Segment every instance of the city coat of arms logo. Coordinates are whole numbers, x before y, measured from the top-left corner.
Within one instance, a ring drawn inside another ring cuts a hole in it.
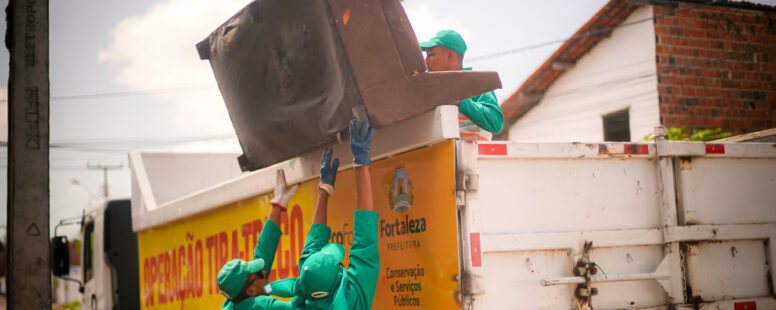
[[[405,210],[409,210],[412,206],[414,201],[414,196],[412,183],[405,169],[404,165],[397,166],[393,177],[393,181],[389,191],[389,204],[394,212],[400,212]]]

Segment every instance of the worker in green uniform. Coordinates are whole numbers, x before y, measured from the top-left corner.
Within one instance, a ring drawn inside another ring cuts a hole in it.
[[[247,262],[237,259],[232,260],[224,265],[218,273],[217,282],[220,292],[226,299],[221,309],[235,309],[235,303],[239,303],[247,298],[266,294],[262,288],[267,283],[278,245],[282,233],[277,224],[280,222],[281,213],[286,211],[288,203],[299,188],[298,184],[288,189],[284,172],[281,168],[276,174],[276,186],[274,190],[274,196],[270,203],[271,207],[268,217],[261,232],[256,246],[254,250],[254,259]],[[263,297],[273,299],[267,296]]]
[[[265,288],[266,293],[281,297],[293,297],[291,303],[294,307],[302,309],[370,309],[375,295],[379,266],[377,226],[379,215],[374,209],[369,168],[371,139],[373,130],[366,121],[353,120],[350,125],[351,149],[354,156],[356,185],[356,209],[354,213],[354,242],[351,246],[348,269],[344,268],[341,263],[345,253],[343,246],[336,243],[328,243],[332,231],[327,225],[327,196],[333,193],[333,185],[330,191],[321,190],[313,219],[314,223],[309,232],[299,263],[300,269],[299,278],[290,278],[269,283]]]
[[[499,134],[503,127],[503,115],[494,92],[490,91],[486,93],[466,99],[458,103],[460,113],[459,118],[460,137],[464,140],[487,141],[491,140],[493,134]],[[463,68],[463,58],[467,48],[465,41],[455,30],[443,30],[436,33],[434,37],[427,41],[419,43],[422,50],[426,52],[426,64],[429,71],[446,71],[471,70],[471,68]]]
[[[328,243],[332,231],[327,225],[328,197],[334,194],[334,187],[339,160],[331,158],[331,149],[324,150],[321,163],[321,176],[318,195],[313,216],[313,223],[308,234],[299,262],[300,269],[299,278],[289,278],[273,282],[264,286],[264,292],[281,297],[292,297],[291,302],[285,302],[264,295],[247,298],[232,304],[234,310],[261,309],[284,310],[289,309],[370,309],[374,298],[379,268],[379,258],[377,233],[378,213],[374,212],[374,207],[369,170],[371,137],[374,131],[367,123],[355,120],[350,124],[351,142],[351,150],[354,156],[356,184],[356,210],[354,214],[354,242],[351,248],[349,268],[345,269],[341,263],[345,251],[341,244]]]

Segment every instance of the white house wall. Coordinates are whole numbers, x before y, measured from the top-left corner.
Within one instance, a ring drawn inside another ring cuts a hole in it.
[[[577,61],[576,65],[558,78],[538,104],[509,128],[509,139],[513,141],[544,141],[548,142],[565,141],[603,141],[604,137],[602,116],[614,112],[630,108],[630,118],[631,140],[639,140],[653,131],[653,127],[659,125],[659,110],[655,58],[655,36],[653,27],[651,6],[645,6],[635,10],[621,25],[647,19],[647,21],[615,29],[610,37],[601,41],[586,54]]]

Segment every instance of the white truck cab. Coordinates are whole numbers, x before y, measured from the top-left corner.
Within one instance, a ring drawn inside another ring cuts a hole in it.
[[[103,200],[88,207],[85,211],[82,224],[82,238],[81,261],[83,268],[83,282],[84,289],[82,301],[82,309],[140,309],[139,298],[137,242],[137,235],[131,230],[130,199],[120,199],[118,200]]]

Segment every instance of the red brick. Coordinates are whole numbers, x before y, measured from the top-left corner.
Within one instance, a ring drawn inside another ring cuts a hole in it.
[[[658,85],[661,119],[666,126],[689,126],[693,128],[705,128],[720,127],[727,131],[742,132],[776,127],[776,56],[771,51],[776,38],[769,30],[776,16],[773,12],[704,6],[674,15],[669,15],[656,19],[655,24]],[[658,15],[672,11],[666,8],[654,7],[654,14]],[[679,9],[690,7],[695,4],[679,4]]]

